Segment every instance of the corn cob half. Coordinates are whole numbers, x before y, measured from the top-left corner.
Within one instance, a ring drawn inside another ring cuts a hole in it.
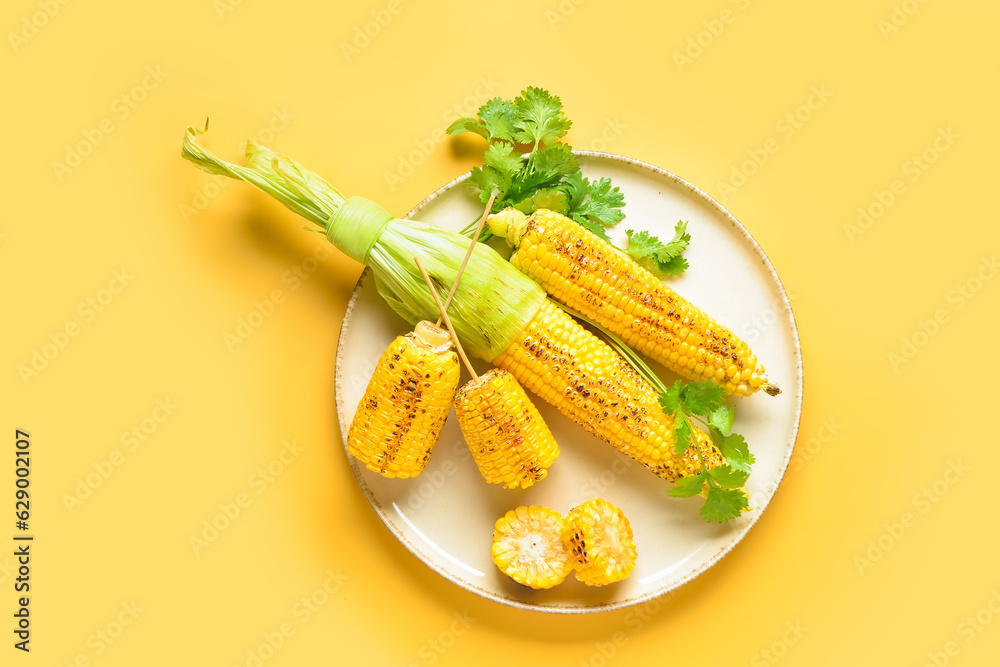
[[[420,322],[413,332],[396,338],[381,356],[353,419],[348,434],[348,451],[369,469],[386,477],[410,478],[418,475],[425,467],[451,407],[460,375],[459,359],[446,333],[429,322]]]
[[[541,416],[520,385],[509,372],[501,369],[493,369],[464,385],[458,391],[455,402],[455,412],[460,427],[481,474],[489,483],[502,484],[507,488],[528,487],[546,477],[548,468],[559,454],[558,446]]]
[[[571,510],[567,516],[562,535],[570,551],[577,579],[590,586],[602,586],[625,579],[634,568],[637,555],[631,527],[623,512],[609,502],[601,498],[595,498]]]
[[[635,261],[571,219],[547,209],[540,209],[528,216],[510,207],[490,218],[489,227],[494,234],[504,237],[514,250],[510,260],[513,265],[540,284],[551,297],[591,319],[618,336],[634,349],[651,357],[688,380],[714,379],[730,394],[749,396],[761,389],[774,396],[781,390],[766,379],[765,370],[745,342],[682,297]]]
[[[675,453],[673,433],[673,416],[663,413],[656,390],[644,379],[612,348],[585,329],[550,300],[546,300],[519,337],[493,361],[496,365],[507,370],[525,387],[556,407],[590,433],[606,441],[659,476],[671,480],[701,473],[701,466],[697,452],[690,446],[682,458]],[[699,446],[709,468],[724,464],[724,459],[705,433],[696,429]]]
[[[573,569],[570,553],[562,538],[565,522],[560,512],[539,506],[520,506],[510,511],[496,521],[492,546],[492,560],[502,572],[520,584],[536,589],[547,589],[561,583]]]

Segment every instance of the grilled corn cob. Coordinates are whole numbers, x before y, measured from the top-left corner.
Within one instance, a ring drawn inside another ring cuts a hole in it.
[[[382,355],[355,414],[348,433],[348,451],[369,469],[387,477],[409,478],[418,475],[425,467],[451,407],[460,375],[459,360],[447,333],[428,322],[420,322],[414,332],[396,338]]]
[[[634,568],[637,555],[631,527],[623,512],[609,502],[601,498],[595,498],[571,510],[566,518],[562,536],[570,551],[577,579],[590,586],[601,586],[619,581],[627,577]]]
[[[573,569],[570,553],[562,538],[562,533],[565,528],[565,521],[560,513],[545,507],[535,506],[521,506],[509,511],[496,522],[492,546],[492,559],[499,569],[516,582],[535,589],[547,589],[561,583]]]
[[[689,448],[681,458],[674,453],[673,417],[664,413],[659,404],[658,394],[623,358],[605,343],[589,332],[548,299],[531,320],[525,330],[493,363],[507,370],[528,389],[557,408],[592,434],[608,442],[659,476],[669,480],[700,473],[701,467],[696,450]],[[702,454],[710,468],[723,464],[723,458],[705,433],[696,429],[696,434]]]
[[[494,369],[464,385],[458,391],[455,402],[455,412],[459,425],[481,474],[490,483],[503,484],[505,488],[528,487],[546,476],[548,468],[559,454],[559,449],[550,431],[521,386],[510,373],[501,369]]]
[[[639,264],[569,218],[547,209],[540,209],[528,217],[511,207],[489,218],[489,227],[494,234],[504,237],[514,250],[509,260],[515,267],[541,284],[550,296],[596,322],[621,338],[632,348],[651,357],[673,371],[690,380],[712,379],[723,385],[727,393],[748,396],[761,389],[774,396],[781,390],[766,379],[764,368],[746,343],[686,300]]]
[[[661,412],[655,389],[632,369],[624,359],[545,298],[544,290],[485,244],[476,244],[466,273],[456,291],[448,311],[466,351],[509,371],[519,382],[591,432],[667,480],[702,472],[698,454],[691,446],[682,458],[673,453],[672,417]],[[454,232],[420,222],[393,218],[375,203],[360,197],[344,198],[334,187],[290,158],[248,141],[246,164],[236,165],[219,159],[200,145],[195,128],[187,129],[182,155],[205,171],[247,181],[323,229],[328,240],[353,259],[371,266],[379,292],[396,313],[411,323],[436,318],[438,310],[412,260],[419,255],[436,285],[452,285],[471,241]],[[696,432],[699,448],[709,468],[722,464],[723,458],[704,433]]]

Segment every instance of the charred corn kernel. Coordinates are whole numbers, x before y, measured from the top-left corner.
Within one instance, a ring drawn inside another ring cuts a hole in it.
[[[395,339],[380,358],[348,432],[349,452],[369,469],[387,477],[409,478],[418,475],[425,467],[451,407],[460,375],[459,359],[446,332],[427,322],[421,322],[415,331]]]
[[[569,218],[545,209],[540,209],[530,216],[519,218],[517,212],[504,212],[496,225],[490,220],[491,230],[505,236],[514,249],[510,261],[517,268],[540,283],[553,298],[595,321],[624,340],[630,346],[646,354],[687,379],[698,380],[703,376],[717,377],[720,370],[730,379],[724,386],[729,393],[749,395],[760,389],[773,396],[781,390],[766,379],[764,366],[759,364],[746,343],[679,295],[662,281],[633,260]],[[714,353],[701,371],[688,352],[699,349]],[[608,291],[622,299],[608,301]],[[534,247],[544,247],[546,252],[531,253]],[[621,318],[622,313],[635,315],[632,319]]]
[[[559,453],[558,446],[541,416],[520,385],[508,371],[493,369],[459,388],[455,401],[455,412],[459,425],[481,474],[489,483],[502,484],[507,488],[528,487],[546,476],[547,470]]]
[[[637,555],[631,527],[623,512],[606,500],[597,497],[571,510],[566,518],[562,536],[570,551],[577,579],[590,586],[601,586],[619,581],[627,577],[634,568]]]
[[[606,441],[661,477],[670,480],[700,473],[701,467],[697,452],[690,446],[682,457],[675,453],[673,434],[673,417],[664,413],[660,406],[658,393],[613,349],[588,331],[551,301],[547,299],[518,338],[493,361],[496,365],[510,372],[523,386],[554,406],[590,433]],[[704,432],[696,430],[699,446],[709,469],[725,461]]]
[[[562,538],[565,521],[560,513],[545,507],[535,506],[521,506],[509,511],[496,522],[492,546],[492,559],[499,569],[516,582],[535,589],[547,589],[561,583],[573,569],[569,551]]]

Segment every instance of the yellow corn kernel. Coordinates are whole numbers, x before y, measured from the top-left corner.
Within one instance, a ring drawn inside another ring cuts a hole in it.
[[[590,433],[606,441],[659,476],[670,480],[701,473],[698,452],[690,446],[682,457],[675,453],[673,433],[673,416],[663,413],[656,390],[645,380],[613,349],[588,331],[550,300],[546,300],[518,338],[494,360],[494,364],[510,372],[518,382],[555,407]],[[709,468],[723,464],[723,458],[704,432],[695,429],[698,445]]]
[[[462,386],[456,395],[455,412],[459,425],[481,474],[489,483],[502,484],[507,488],[528,487],[546,476],[547,470],[559,453],[558,446],[541,416],[520,385],[509,372],[501,369],[494,369]]]
[[[535,506],[521,506],[509,511],[495,523],[492,547],[492,559],[499,569],[516,582],[535,589],[547,589],[561,583],[573,569],[569,551],[562,538],[565,521],[560,513],[545,507]]]
[[[630,524],[622,511],[604,499],[595,498],[571,510],[567,516],[562,536],[570,551],[577,579],[590,586],[601,586],[619,581],[628,577],[635,565],[637,554]]]
[[[425,467],[451,407],[460,375],[459,359],[446,333],[429,323],[421,322],[416,331],[396,338],[381,357],[353,419],[348,434],[348,451],[369,469],[386,477],[408,478],[418,475]]]
[[[525,220],[508,225],[508,240],[516,245],[511,260],[518,269],[541,284],[554,298],[598,323],[631,345],[638,340],[642,351],[675,372],[690,380],[719,376],[719,370],[731,380],[725,384],[727,392],[749,396],[759,389],[773,395],[781,390],[766,379],[764,367],[758,363],[748,345],[689,302],[636,262],[572,220],[552,211],[540,209]],[[705,367],[699,371],[697,364],[692,365],[689,350],[706,350]],[[545,246],[546,252],[532,255],[532,247]]]

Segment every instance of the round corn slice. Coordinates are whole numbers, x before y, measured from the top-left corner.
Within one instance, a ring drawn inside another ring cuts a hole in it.
[[[561,536],[565,523],[563,516],[554,510],[539,506],[520,506],[508,512],[496,522],[492,547],[493,561],[501,571],[518,583],[536,589],[547,589],[561,583],[573,569],[570,553]]]
[[[566,518],[562,536],[571,554],[577,579],[590,586],[601,586],[619,581],[627,577],[634,568],[637,555],[631,527],[623,512],[609,502],[601,498],[595,498],[571,510]]]

